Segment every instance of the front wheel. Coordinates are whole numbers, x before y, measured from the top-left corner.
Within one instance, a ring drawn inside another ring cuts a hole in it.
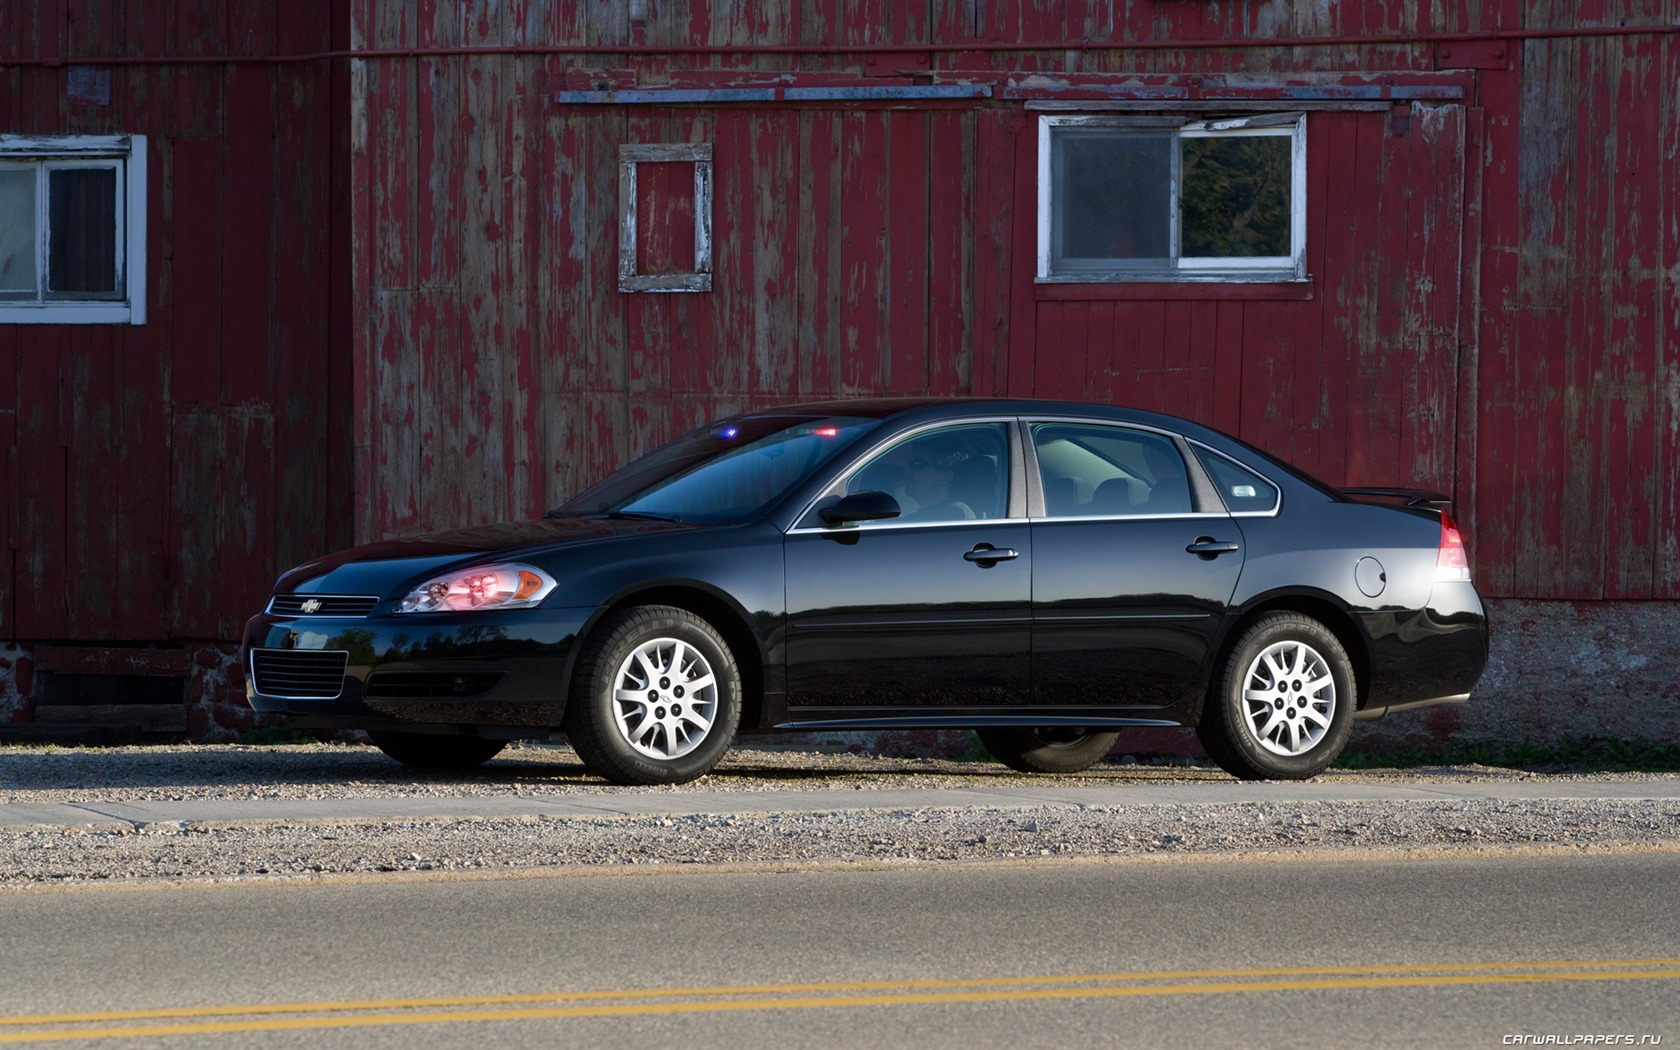
[[[497,755],[507,746],[508,741],[481,738],[476,736],[414,733],[383,730],[369,730],[368,734],[376,746],[389,757],[409,767],[432,770],[463,770],[481,765]]]
[[[1339,755],[1349,735],[1356,702],[1356,687],[1350,659],[1338,638],[1320,622],[1298,613],[1280,612],[1261,617],[1242,634],[1226,661],[1219,684],[1202,717],[1197,733],[1208,754],[1229,773],[1243,779],[1303,780],[1321,772]]]
[[[1082,728],[1034,728],[996,727],[976,730],[979,740],[993,756],[1008,767],[1024,773],[1075,773],[1089,768],[1105,756],[1118,738],[1118,732],[1090,732]]]
[[[714,767],[733,742],[740,716],[741,688],[737,663],[722,637],[708,622],[693,613],[673,607],[648,606],[628,609],[608,619],[594,635],[580,662],[567,707],[565,727],[569,740],[588,769],[614,783],[625,785],[675,784],[697,779]]]

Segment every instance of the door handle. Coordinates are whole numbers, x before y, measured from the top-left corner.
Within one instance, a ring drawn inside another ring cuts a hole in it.
[[[972,562],[979,563],[984,567],[988,567],[998,561],[1014,559],[1019,556],[1019,551],[1009,548],[997,548],[984,544],[980,544],[963,555],[965,560]]]
[[[1205,560],[1212,560],[1222,554],[1233,553],[1240,550],[1240,546],[1237,542],[1223,541],[1217,541],[1210,537],[1201,537],[1186,547],[1186,551],[1197,555]]]

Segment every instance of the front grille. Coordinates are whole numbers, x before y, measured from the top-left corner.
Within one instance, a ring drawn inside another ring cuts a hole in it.
[[[351,595],[277,594],[271,598],[269,613],[292,615],[355,616],[366,615],[379,603],[377,596]]]
[[[398,699],[459,698],[483,695],[495,687],[505,675],[502,671],[433,672],[383,671],[373,674],[368,680],[366,694],[370,699]]]
[[[349,655],[346,651],[256,649],[251,652],[251,671],[256,691],[262,695],[306,699],[335,699],[341,694]]]

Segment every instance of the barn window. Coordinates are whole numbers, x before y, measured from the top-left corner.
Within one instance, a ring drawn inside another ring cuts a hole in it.
[[[1045,282],[1181,281],[1292,281],[1305,279],[1305,117],[1297,113],[1187,122],[1177,117],[1123,116],[1040,116],[1038,280]]]
[[[711,290],[711,217],[712,151],[710,143],[697,144],[625,145],[619,148],[620,178],[619,205],[620,235],[619,290],[629,292],[705,292]]]
[[[0,323],[144,323],[145,141],[142,136],[80,136],[45,138],[0,135]]]

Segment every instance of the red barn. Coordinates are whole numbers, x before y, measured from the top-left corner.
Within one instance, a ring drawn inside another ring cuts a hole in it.
[[[1680,125],[1680,0],[1294,3],[1197,0],[798,0],[760,5],[684,0],[273,0],[47,0],[0,7],[0,521],[0,721],[39,727],[120,722],[209,736],[243,724],[233,639],[279,569],[329,548],[395,534],[538,513],[625,459],[715,414],[789,400],[889,393],[1005,394],[1110,400],[1187,415],[1249,439],[1338,484],[1408,484],[1452,492],[1494,620],[1496,651],[1481,703],[1393,729],[1539,741],[1591,736],[1680,738]]]

